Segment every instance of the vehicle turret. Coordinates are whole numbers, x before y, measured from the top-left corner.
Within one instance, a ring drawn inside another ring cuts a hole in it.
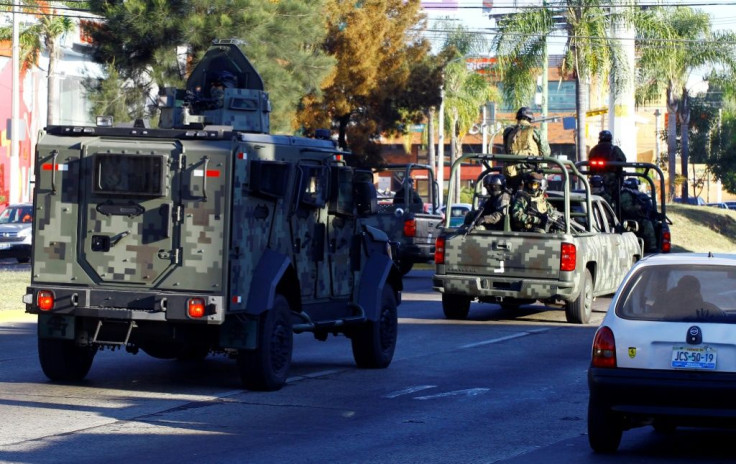
[[[230,126],[233,130],[254,133],[270,133],[270,102],[261,77],[239,47],[237,41],[229,40],[216,40],[193,70],[187,81],[186,89],[164,88],[160,94],[161,108],[160,128],[202,128],[206,126]]]

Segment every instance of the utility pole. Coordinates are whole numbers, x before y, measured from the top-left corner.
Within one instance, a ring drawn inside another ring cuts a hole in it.
[[[548,125],[546,121],[548,117],[548,74],[549,62],[547,36],[544,37],[543,56],[542,87],[542,100],[541,104],[542,116],[543,121],[540,126],[540,136],[542,140],[542,144],[544,145],[548,143]],[[547,9],[547,1],[543,0],[543,8]]]
[[[444,147],[444,101],[445,91],[443,82],[440,91],[440,96],[441,100],[438,112],[438,138],[437,161],[437,179],[439,190],[439,206],[441,207],[444,203],[444,156],[445,152]],[[443,81],[444,81],[444,72],[443,74]]]
[[[614,143],[620,146],[629,161],[637,161],[638,151],[637,147],[635,119],[634,79],[635,65],[635,30],[631,21],[624,24],[616,24],[612,29],[612,37],[620,40],[621,48],[624,55],[624,66],[612,69],[610,83],[609,110],[609,125],[614,137]],[[631,0],[619,0],[617,6],[612,7],[613,12],[619,13],[631,6]],[[619,84],[617,88],[615,83]]]
[[[19,161],[19,124],[20,120],[19,116],[20,110],[20,75],[19,71],[20,67],[19,63],[20,59],[19,46],[19,28],[20,0],[14,2],[13,11],[12,42],[12,78],[11,101],[11,129],[10,133],[11,141],[10,166],[10,176],[9,197],[6,199],[10,204],[18,202],[20,197],[19,193],[20,175],[18,171]]]

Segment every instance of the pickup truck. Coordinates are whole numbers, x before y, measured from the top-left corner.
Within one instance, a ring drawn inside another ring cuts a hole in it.
[[[379,184],[379,192],[388,190],[391,194],[379,196],[378,213],[366,219],[365,223],[385,232],[395,247],[393,257],[403,276],[407,274],[416,263],[426,263],[434,261],[435,241],[443,215],[439,211],[439,195],[433,169],[428,165],[412,163],[407,164],[390,164],[373,170],[374,181]]]
[[[435,258],[436,270],[433,279],[433,289],[441,293],[444,314],[449,319],[463,319],[468,316],[471,301],[500,304],[505,310],[540,301],[548,306],[560,305],[564,307],[567,321],[573,323],[589,323],[594,297],[614,293],[632,264],[643,257],[642,241],[631,231],[637,229],[634,221],[619,222],[611,206],[602,198],[591,194],[588,181],[571,162],[548,157],[525,157],[523,161],[550,176],[560,179],[560,191],[547,193],[549,200],[561,214],[562,228],[546,233],[511,231],[507,214],[503,230],[484,230],[467,226],[451,227],[447,217],[441,235],[437,238]],[[479,163],[484,167],[475,185],[480,187],[483,176],[500,171],[503,162],[520,162],[519,156],[511,155],[465,154],[452,165],[451,179],[459,174],[462,165],[471,162]],[[483,200],[480,189],[476,188],[473,203],[476,209]],[[572,178],[583,187],[580,192],[571,192]],[[454,202],[451,191],[447,203]]]

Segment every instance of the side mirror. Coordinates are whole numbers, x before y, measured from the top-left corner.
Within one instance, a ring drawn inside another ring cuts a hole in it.
[[[372,215],[377,213],[378,209],[377,193],[374,185],[369,182],[356,182],[354,185],[354,199],[358,216],[362,217]]]
[[[624,230],[635,233],[639,231],[639,225],[637,221],[635,220],[628,219],[623,222]]]

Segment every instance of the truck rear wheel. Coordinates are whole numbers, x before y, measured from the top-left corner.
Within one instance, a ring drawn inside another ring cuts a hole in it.
[[[582,287],[579,295],[575,300],[566,302],[565,306],[566,320],[571,323],[586,324],[590,321],[592,311],[593,295],[593,283],[590,271],[586,268],[583,278]]]
[[[51,381],[74,382],[84,379],[91,367],[97,349],[90,347],[80,347],[76,346],[73,340],[63,340],[38,338],[38,346],[39,360],[44,373]]]
[[[273,308],[260,315],[257,337],[257,346],[255,350],[239,350],[237,362],[243,384],[248,390],[272,391],[279,390],[285,384],[291,363],[293,348],[292,314],[288,301],[282,294],[276,294]]]
[[[386,282],[382,293],[379,319],[375,321],[368,321],[361,327],[352,331],[351,340],[353,355],[357,366],[363,368],[385,368],[391,363],[395,349],[397,337],[398,326],[397,303],[393,288]]]
[[[470,298],[465,296],[452,294],[446,294],[442,293],[442,305],[444,314],[447,319],[460,320],[466,319],[468,315],[470,306]]]

